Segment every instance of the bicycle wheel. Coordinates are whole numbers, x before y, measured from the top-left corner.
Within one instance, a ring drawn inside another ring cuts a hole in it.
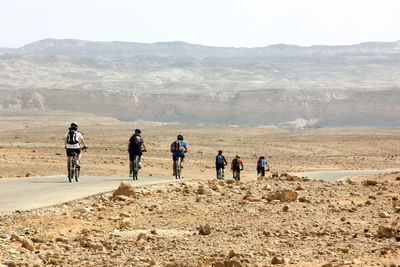
[[[77,168],[76,166],[74,167],[75,171],[75,181],[78,182],[79,182],[80,170],[80,168]]]
[[[68,176],[69,182],[72,182],[74,176],[74,172],[73,165],[74,167],[73,158],[72,156],[69,160],[68,172]]]
[[[139,164],[138,156],[136,155],[135,157],[133,169],[133,180],[138,180]]]
[[[181,159],[179,156],[178,158],[175,162],[175,175],[176,179],[181,179]]]
[[[235,170],[233,174],[233,176],[234,180],[238,181],[238,172]]]
[[[219,180],[223,180],[223,170],[221,167],[218,171],[218,178]]]

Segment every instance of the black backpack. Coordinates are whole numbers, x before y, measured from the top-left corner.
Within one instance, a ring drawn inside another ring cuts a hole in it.
[[[76,144],[80,142],[77,139],[77,131],[75,130],[69,130],[67,137],[67,143],[73,145],[71,144]]]

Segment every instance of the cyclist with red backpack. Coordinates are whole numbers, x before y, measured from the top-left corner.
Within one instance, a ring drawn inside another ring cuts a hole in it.
[[[231,169],[233,172],[233,178],[236,180],[240,181],[240,171],[243,170],[244,170],[243,161],[240,157],[240,155],[236,155],[236,157],[232,160],[231,165]]]
[[[215,161],[216,166],[217,178],[218,180],[219,178],[218,174],[220,169],[224,169],[227,164],[227,162],[224,155],[222,150],[220,150],[219,149],[218,154],[216,157],[216,163]],[[223,179],[223,170],[222,171],[222,175],[221,179]]]
[[[77,167],[80,167],[80,162],[82,155],[80,146],[80,142],[81,140],[83,145],[82,150],[83,150],[87,149],[84,138],[82,133],[78,131],[78,127],[77,123],[73,122],[74,123],[71,123],[70,127],[66,133],[64,143],[66,151],[67,157],[67,169],[71,158],[74,151],[78,156],[78,162],[76,162]]]
[[[259,160],[257,162],[257,171],[258,177],[264,177],[265,175],[265,171],[269,171],[270,168],[267,161],[266,161],[264,156],[260,156]],[[267,170],[265,170],[265,166],[267,166]]]
[[[185,153],[187,152],[187,146],[185,142],[183,141],[183,137],[182,135],[178,135],[176,140],[173,142],[172,143],[170,147],[170,151],[172,152],[173,164],[173,168],[174,174],[173,174],[175,177],[175,162],[179,156],[181,159],[181,168],[183,168],[182,163],[183,162],[185,157]]]

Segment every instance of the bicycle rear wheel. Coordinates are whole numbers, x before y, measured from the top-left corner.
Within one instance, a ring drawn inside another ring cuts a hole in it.
[[[73,182],[72,181],[74,177],[74,168],[73,160],[72,156],[69,160],[68,172],[68,176],[69,182]]]
[[[139,164],[138,156],[136,154],[135,159],[133,165],[133,180],[138,180]]]
[[[175,175],[176,179],[181,179],[181,159],[179,156],[178,158],[175,162]]]
[[[223,180],[224,179],[223,174],[223,168],[220,168],[218,171],[218,178],[219,180]]]
[[[75,166],[74,170],[75,168],[75,181],[78,182],[79,182],[80,172],[80,168],[78,168]]]

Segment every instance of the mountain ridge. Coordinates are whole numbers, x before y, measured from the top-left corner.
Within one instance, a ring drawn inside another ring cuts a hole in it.
[[[354,45],[322,45],[302,46],[286,44],[275,44],[263,47],[255,47],[251,48],[241,47],[226,47],[208,46],[197,44],[192,44],[180,41],[170,42],[142,43],[134,42],[112,41],[108,42],[104,41],[88,41],[76,39],[60,39],[48,38],[28,44],[16,49],[7,50],[12,53],[23,54],[40,54],[65,55],[75,57],[94,57],[109,60],[118,60],[129,57],[140,56],[183,57],[203,58],[212,57],[275,57],[332,56],[349,55],[356,54],[360,55],[393,54],[400,54],[400,41],[390,42],[366,42]]]

